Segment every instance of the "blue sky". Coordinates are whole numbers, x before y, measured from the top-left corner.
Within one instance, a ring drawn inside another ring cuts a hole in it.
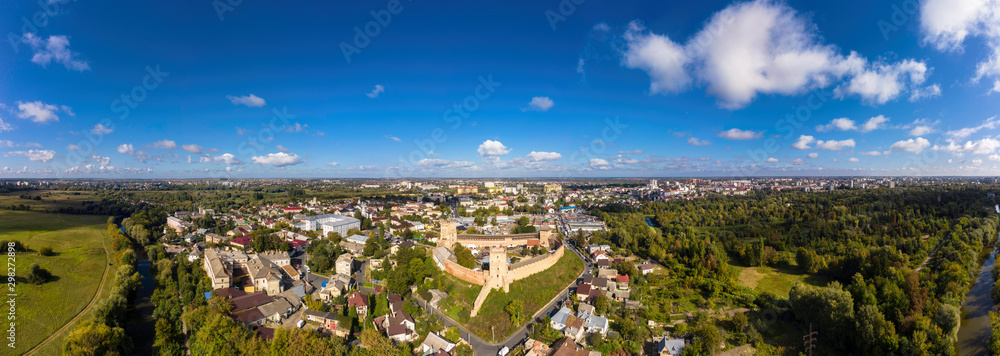
[[[105,3],[46,0],[0,3],[0,29],[5,35],[0,48],[0,177],[503,177],[861,175],[995,175],[1000,164],[1000,0],[850,1],[833,3],[805,1],[700,2],[693,4],[646,2],[625,4],[593,0],[477,2],[361,1],[356,2],[144,1]]]

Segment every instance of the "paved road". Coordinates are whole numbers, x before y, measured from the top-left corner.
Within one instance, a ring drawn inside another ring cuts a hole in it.
[[[504,340],[498,343],[492,343],[485,340],[472,333],[460,324],[445,315],[439,310],[430,306],[428,303],[417,295],[414,296],[421,306],[432,312],[444,321],[445,326],[454,326],[460,329],[463,338],[467,340],[474,351],[474,355],[495,355],[505,346],[513,349],[524,340],[528,337],[530,326],[543,320],[545,315],[556,310],[561,303],[569,299],[569,289],[576,284],[578,280],[574,280],[555,296],[533,316],[532,322],[523,326]],[[566,244],[566,247],[573,252],[585,262],[585,268],[577,278],[581,278],[586,274],[592,272],[593,266],[583,255],[570,244]]]

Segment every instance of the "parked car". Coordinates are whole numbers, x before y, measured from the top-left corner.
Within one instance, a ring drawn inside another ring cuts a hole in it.
[[[506,356],[509,352],[510,351],[508,347],[506,346],[503,347],[503,348],[499,350],[498,355],[499,356]]]
[[[305,325],[306,321],[305,320],[301,320],[296,324],[297,328],[301,328]]]

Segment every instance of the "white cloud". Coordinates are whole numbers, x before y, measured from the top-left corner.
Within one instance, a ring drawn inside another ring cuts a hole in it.
[[[994,83],[993,88],[987,93],[991,94],[995,92],[996,93],[1000,93],[1000,80],[995,80]]]
[[[375,98],[379,97],[379,95],[385,91],[384,86],[380,84],[376,84],[371,92],[364,94],[368,97],[371,98]]]
[[[338,162],[330,162],[326,164],[328,165],[326,166],[335,167],[339,167],[340,163]]]
[[[911,101],[924,97],[940,95],[940,89],[936,84],[926,88],[920,88],[926,79],[928,68],[925,63],[911,59],[907,59],[900,62],[892,63],[878,63],[868,66],[867,61],[863,60],[865,69],[858,70],[845,86],[838,87],[835,91],[836,97],[844,97],[850,95],[859,95],[866,103],[882,104],[895,99],[903,92],[909,89],[912,93]]]
[[[690,137],[687,142],[688,145],[697,146],[706,146],[711,145],[711,142],[707,140],[701,140],[697,138],[693,137]]]
[[[289,152],[289,150],[283,146],[281,145],[277,145],[276,148],[281,152],[285,152],[285,153]]]
[[[910,97],[908,101],[914,102],[926,98],[930,98],[937,97],[941,95],[941,89],[938,84],[934,84],[929,86],[921,88],[918,87],[913,89]]]
[[[953,142],[950,143],[946,146],[934,146],[933,149],[937,150],[941,150],[954,153],[961,153],[965,152],[969,153],[985,155],[995,153],[1000,146],[1000,141],[990,138],[985,138],[978,141],[968,141],[964,144],[957,144]]]
[[[890,119],[883,116],[884,115],[879,115],[869,119],[860,129],[860,131],[865,133],[879,129],[884,128],[886,122],[890,121]]]
[[[492,163],[496,163],[499,162],[499,158],[504,155],[508,154],[510,150],[500,142],[491,140],[486,140],[479,146],[477,150],[480,155],[485,160]]]
[[[757,132],[750,130],[743,130],[736,128],[732,128],[732,129],[719,133],[718,136],[719,137],[731,140],[746,140],[757,139],[763,136],[763,132]]]
[[[870,151],[866,152],[861,152],[860,154],[864,156],[879,156],[883,155],[883,152],[879,151]]]
[[[851,83],[839,89],[839,96],[858,95],[867,101],[882,103],[897,97],[905,90],[921,90],[917,98],[933,94],[933,87],[919,89],[928,70],[924,63],[909,59],[896,63],[870,63],[864,58],[853,52],[848,56],[841,55],[835,46],[823,43],[815,24],[782,2],[758,0],[733,4],[714,14],[699,32],[682,45],[666,36],[652,33],[637,22],[630,23],[623,36],[625,43],[622,54],[622,66],[645,71],[650,76],[650,94],[666,94],[683,91],[693,83],[706,84],[708,92],[718,98],[720,106],[730,109],[743,108],[761,94],[798,95],[815,88],[827,87],[846,78]]]
[[[527,156],[528,159],[534,161],[552,161],[560,159],[562,157],[561,154],[554,152],[541,152],[531,151]]]
[[[924,42],[932,44],[939,50],[945,51],[952,50],[961,50],[963,43],[968,36],[981,36],[986,44],[990,47],[987,58],[978,63],[974,80],[987,76],[1000,76],[1000,1],[994,0],[926,0],[921,2],[920,15],[920,23]]]
[[[229,165],[239,165],[244,163],[235,157],[235,155],[228,153],[226,153],[221,155],[217,156],[211,158],[211,161],[218,163],[223,163]]]
[[[174,141],[166,139],[163,140],[154,142],[153,144],[153,148],[160,149],[176,149],[177,145],[175,141]]]
[[[804,165],[807,163],[802,159],[794,159],[789,162],[791,162],[795,165]]]
[[[265,100],[251,93],[246,96],[237,96],[227,95],[226,97],[235,105],[244,105],[250,107],[261,107],[267,104],[266,103]]]
[[[856,144],[854,139],[848,139],[846,140],[838,141],[834,140],[824,141],[822,140],[816,141],[816,148],[826,150],[840,150],[851,147],[852,149]]]
[[[64,65],[66,69],[78,71],[85,71],[90,69],[89,64],[85,61],[76,59],[78,54],[69,49],[70,44],[68,38],[63,35],[49,36],[47,40],[44,40],[32,33],[25,33],[21,40],[32,48],[33,54],[31,61],[44,67],[50,63],[54,62]]]
[[[1000,120],[997,120],[996,116],[987,119],[980,125],[975,127],[965,128],[960,129],[946,132],[946,135],[952,140],[960,140],[965,138],[980,131],[985,129],[990,130],[995,129],[1000,126]]]
[[[817,153],[810,153],[806,156],[811,159],[815,159],[819,157],[819,154]]]
[[[430,169],[475,169],[476,167],[475,162],[465,161],[453,161],[441,159],[429,159],[425,158],[414,163],[415,165]]]
[[[836,129],[842,131],[856,130],[857,128],[854,121],[848,118],[838,118],[832,120],[829,124],[825,125],[820,125],[816,127],[816,131],[825,132],[830,131]]]
[[[801,135],[792,146],[793,148],[801,150],[805,150],[813,148],[809,145],[815,142],[815,137],[806,135]]]
[[[10,124],[4,121],[3,118],[0,118],[0,132],[11,131],[13,130],[13,126]]]
[[[849,162],[859,162],[861,161],[857,158],[856,158],[853,157],[848,159]]]
[[[522,108],[522,111],[525,112],[530,111],[545,112],[554,106],[554,102],[548,97],[533,97],[529,103],[529,108]]]
[[[634,20],[629,26],[624,36],[628,46],[623,56],[623,65],[629,68],[644,70],[650,77],[651,83],[649,88],[650,94],[678,92],[686,89],[691,80],[686,67],[691,60],[683,47],[672,41],[667,36],[650,33],[646,33],[645,28]]]
[[[69,144],[67,147],[67,149],[71,150],[75,150],[82,151],[82,148],[74,144]]]
[[[283,167],[302,163],[301,157],[293,153],[279,152],[277,153],[272,153],[262,156],[256,156],[252,157],[252,162],[262,165],[270,165],[276,167]]]
[[[187,144],[182,146],[183,150],[184,150],[190,153],[197,154],[201,154],[203,150],[203,147],[199,145],[193,144]]]
[[[98,122],[90,131],[91,133],[97,135],[106,135],[112,133],[114,130],[103,125],[99,123]]]
[[[92,160],[97,163],[102,167],[106,167],[110,166],[110,157],[103,157],[95,154],[91,156]]]
[[[117,147],[117,152],[123,154],[132,155],[135,151],[135,150],[132,144],[122,144]]]
[[[401,142],[401,139],[397,137],[389,135],[385,135],[384,137],[397,142]]]
[[[935,131],[933,127],[925,125],[919,125],[914,127],[907,133],[911,136],[922,136],[927,134],[934,133]]]
[[[910,152],[919,154],[926,148],[930,147],[930,142],[922,137],[918,137],[918,138],[895,142],[890,148],[891,150],[900,151]]]
[[[589,164],[591,168],[598,169],[608,169],[611,167],[610,165],[606,160],[598,158],[593,158],[589,160]]]
[[[18,156],[27,158],[31,161],[40,162],[48,162],[52,160],[55,155],[55,151],[51,150],[30,150],[26,151],[14,151],[5,153],[3,157],[14,157]]]
[[[779,159],[772,157],[765,160],[765,162],[772,163],[776,163],[780,161]]]
[[[46,123],[59,120],[57,113],[61,109],[55,105],[45,104],[40,101],[28,102],[19,102],[17,104],[19,112],[16,116],[22,119],[29,119],[34,122],[39,123]],[[64,106],[67,110],[69,108]]]

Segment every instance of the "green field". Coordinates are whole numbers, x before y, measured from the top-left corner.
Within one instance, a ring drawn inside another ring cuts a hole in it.
[[[17,305],[16,314],[18,325],[17,354],[27,351],[57,331],[88,306],[98,289],[108,263],[103,245],[110,244],[106,230],[106,217],[83,215],[70,215],[15,211],[0,211],[0,240],[19,240],[31,250],[36,250],[44,246],[52,246],[55,256],[42,257],[33,251],[17,254],[15,263],[18,277],[25,277],[34,262],[52,273],[54,280],[39,286],[22,283],[17,285]],[[41,355],[59,354],[62,346],[62,336],[37,351]],[[3,353],[9,353],[10,349],[5,347]]]
[[[513,299],[520,299],[524,306],[524,323],[530,321],[532,315],[547,303],[560,291],[577,278],[583,269],[583,263],[576,254],[566,251],[562,258],[551,268],[543,272],[512,283],[508,294],[496,289],[490,293],[476,317],[469,319],[469,311],[482,287],[456,279],[446,273],[441,274],[453,285],[448,303],[442,303],[441,307],[445,313],[487,341],[491,341],[494,330],[498,343],[523,325],[513,325],[505,308]]]
[[[0,207],[7,207],[11,205],[23,205],[30,206],[31,211],[56,211],[61,208],[69,207],[78,209],[83,208],[85,202],[90,201],[100,201],[95,191],[69,191],[49,190],[37,191],[17,192],[0,194]],[[33,198],[37,195],[41,200],[27,199],[20,198],[25,194]]]
[[[826,277],[811,275],[788,269],[781,269],[770,267],[745,267],[747,268],[734,267],[739,269],[739,283],[747,287],[752,288],[760,292],[769,292],[781,297],[787,297],[792,287],[798,282],[803,282],[810,285],[817,286],[825,286],[830,281]]]

